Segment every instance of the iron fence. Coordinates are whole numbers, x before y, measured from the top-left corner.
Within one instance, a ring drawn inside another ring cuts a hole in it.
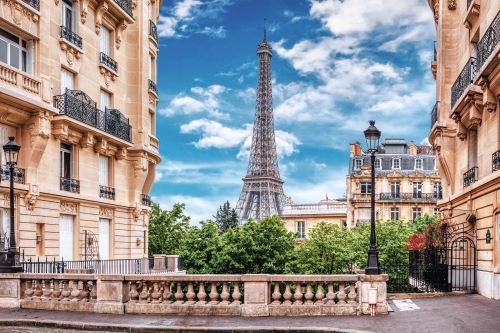
[[[463,174],[463,186],[466,187],[467,187],[476,182],[478,177],[478,167],[476,166],[477,167],[473,167]]]
[[[82,38],[70,29],[64,26],[60,26],[60,37],[66,40],[77,47],[81,49],[82,49],[83,44],[82,42]]]
[[[477,45],[478,56],[477,60],[478,60],[477,66],[478,70],[485,64],[488,58],[492,53],[495,49],[500,40],[500,11],[494,19],[491,24],[485,32],[483,36]]]
[[[495,171],[500,170],[500,150],[497,150],[496,152],[492,154],[492,171],[495,172]]]
[[[115,72],[119,71],[118,70],[118,65],[116,61],[104,52],[100,52],[100,63],[111,69]]]
[[[115,200],[115,189],[111,187],[100,185],[99,186],[99,196],[100,198],[104,198],[112,200]]]
[[[20,184],[24,184],[25,182],[25,169],[21,168],[15,167],[13,172],[14,182]],[[7,165],[2,165],[0,171],[0,179],[3,181],[10,181],[10,167]]]
[[[477,73],[477,59],[471,56],[458,76],[451,89],[451,103],[452,109],[456,103],[467,88],[471,83],[472,85],[473,80]]]

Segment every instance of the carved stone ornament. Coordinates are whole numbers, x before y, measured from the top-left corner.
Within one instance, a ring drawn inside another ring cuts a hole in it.
[[[68,65],[72,66],[76,60],[74,59],[79,60],[81,57],[81,51],[72,46],[67,42],[63,39],[61,39],[60,42],[60,49],[65,52],[66,52],[66,58]]]
[[[94,147],[95,152],[100,154],[103,155],[107,155],[108,148],[108,144],[107,140],[101,138],[101,139],[96,140]]]
[[[457,6],[457,4],[456,0],[448,0],[448,9],[451,10],[455,10]]]
[[[434,5],[434,19],[436,24],[438,23],[439,19],[439,0],[435,0]]]
[[[100,207],[99,210],[99,214],[101,217],[112,218],[113,216],[113,210],[112,208],[104,207]]]
[[[76,215],[77,213],[77,204],[73,202],[60,201],[60,211],[63,213],[67,214]]]
[[[39,111],[35,117],[32,123],[28,126],[30,138],[30,145],[33,149],[36,139],[39,137],[45,139],[49,138],[51,132],[51,128],[50,119],[48,111]]]
[[[106,1],[104,0],[103,0],[97,5],[96,9],[95,20],[95,30],[96,34],[99,34],[100,33],[100,29],[102,25],[102,19],[104,15],[107,11],[108,9],[108,5]]]
[[[120,147],[115,154],[115,158],[118,160],[122,160],[126,158],[127,154],[127,148],[123,147]]]
[[[80,4],[80,15],[82,24],[85,24],[87,17],[88,12],[88,8],[89,0],[79,0]],[[57,1],[59,0],[55,0]]]
[[[102,76],[103,74],[105,85],[106,83],[106,87],[109,87],[111,83],[112,82],[116,81],[117,75],[116,73],[110,70],[104,66],[100,66],[100,72]]]
[[[30,185],[30,188],[28,192],[25,196],[25,205],[27,209],[32,211],[34,209],[37,199],[39,195],[38,185]]]
[[[67,140],[67,139],[69,135],[69,129],[67,124],[60,122],[53,124],[53,129],[52,133],[54,137],[60,140]]]
[[[116,49],[119,49],[121,44],[122,39],[122,35],[124,31],[127,27],[125,20],[121,19],[117,26],[117,28],[115,34],[115,41]]]
[[[5,4],[10,8],[12,21],[18,26],[21,26],[23,22],[23,17],[25,17],[28,21],[32,21],[36,23],[39,21],[39,16],[31,10],[17,2],[12,0],[4,0]]]
[[[463,123],[459,120],[457,122],[457,137],[462,141],[464,141],[466,139],[467,135],[467,131]]]
[[[94,145],[94,138],[93,134],[86,132],[88,133],[85,133],[80,141],[80,145],[82,148],[86,148],[91,147]]]
[[[136,177],[142,172],[146,172],[148,167],[148,163],[146,158],[141,156],[142,157],[138,157],[133,163],[134,171],[134,176]]]

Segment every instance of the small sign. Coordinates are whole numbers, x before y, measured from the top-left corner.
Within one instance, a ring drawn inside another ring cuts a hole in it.
[[[491,242],[491,234],[489,228],[486,233],[486,244],[490,244]]]

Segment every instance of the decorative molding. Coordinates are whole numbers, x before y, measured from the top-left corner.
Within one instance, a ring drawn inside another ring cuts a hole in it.
[[[122,160],[126,158],[127,156],[127,148],[125,147],[121,147],[116,151],[115,156],[115,158],[118,160]]]
[[[24,198],[25,202],[25,205],[27,209],[33,211],[34,208],[38,197],[39,195],[38,185],[30,185],[29,191],[28,192],[25,196]]]
[[[62,51],[66,53],[66,58],[68,65],[72,66],[76,60],[74,59],[78,60],[81,58],[81,54],[83,54],[83,52],[77,48],[73,46],[67,42],[62,38],[60,38],[59,45],[60,43],[60,48]]]
[[[467,136],[467,132],[466,128],[463,123],[459,120],[457,120],[457,137],[462,141],[464,141],[465,140]]]
[[[118,77],[117,73],[107,68],[106,66],[100,65],[100,72],[102,76],[103,74],[105,85],[106,83],[106,87],[109,87],[111,83],[112,82],[116,81],[117,76]]]
[[[134,175],[136,177],[141,173],[146,172],[148,168],[148,162],[146,158],[142,156],[139,157],[133,161]]]
[[[5,5],[9,7],[11,12],[11,17],[14,24],[18,26],[21,26],[23,22],[23,17],[30,21],[37,23],[39,20],[39,15],[35,13],[30,9],[22,5],[18,2],[11,0],[4,0]]]
[[[93,146],[95,141],[94,138],[93,134],[86,132],[83,136],[81,140],[80,139],[80,144],[81,148],[86,148],[91,147]]]
[[[87,17],[88,12],[88,8],[89,0],[79,0],[80,4],[80,15],[82,24],[85,24]],[[57,1],[59,0],[55,0]]]
[[[96,153],[98,153],[102,155],[107,155],[108,147],[108,142],[106,139],[100,138],[98,139],[97,139],[94,145],[94,149]]]
[[[448,0],[448,9],[451,10],[455,10],[457,6],[457,4],[456,0]]]
[[[32,149],[35,145],[35,143],[38,138],[47,139],[50,137],[51,129],[50,119],[48,111],[40,111],[32,118],[34,118],[32,123],[28,125],[29,132],[30,138],[30,146]]]
[[[67,214],[76,215],[77,213],[77,203],[64,201],[61,201],[60,204],[60,211],[63,213]]]
[[[439,18],[439,0],[435,0],[434,5],[433,12],[434,10],[434,19],[436,24],[438,24]]]
[[[60,140],[67,140],[67,139],[69,135],[69,128],[67,124],[62,122],[55,122],[57,123],[53,123],[52,129],[52,133],[54,137]]]
[[[102,20],[103,16],[108,10],[108,5],[106,1],[107,0],[102,0],[97,6],[95,10],[96,11],[95,16],[95,31],[99,36],[101,25],[102,27]]]
[[[121,19],[117,25],[115,33],[115,41],[116,49],[119,49],[121,44],[122,39],[122,35],[127,26],[124,19]]]
[[[99,207],[99,216],[108,218],[112,218],[113,216],[113,210],[112,208],[104,207]]]

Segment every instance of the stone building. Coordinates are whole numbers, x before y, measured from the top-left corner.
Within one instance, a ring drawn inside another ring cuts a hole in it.
[[[437,214],[436,202],[441,196],[441,183],[435,165],[435,155],[430,146],[418,146],[413,143],[408,144],[402,139],[387,139],[381,144],[375,160],[375,171],[376,219],[387,220],[413,220],[418,217],[427,214]],[[370,223],[371,205],[371,168],[370,155],[364,152],[360,144],[357,142],[350,145],[349,172],[347,178],[347,197],[348,201],[347,224],[350,228],[360,224]]]
[[[347,205],[346,200],[342,199],[334,200],[327,197],[317,203],[305,204],[293,204],[290,199],[285,204],[281,218],[283,220],[288,231],[296,233],[296,240],[300,241],[308,237],[310,230],[319,223],[324,221],[324,222],[336,224],[343,227],[346,226],[346,219]]]
[[[443,182],[443,199],[437,202],[441,212],[442,227],[446,232],[448,248],[452,251],[460,250],[464,258],[461,264],[471,271],[472,287],[484,296],[500,299],[500,122],[498,103],[500,92],[500,0],[441,1],[429,0],[429,4],[435,20],[437,36],[435,54],[431,67],[436,83],[436,103],[431,114],[431,126],[429,140],[437,154],[439,171]],[[451,265],[458,265],[453,258]]]
[[[21,147],[18,168],[15,174],[16,239],[26,256],[62,257],[66,260],[83,259],[83,253],[104,259],[121,258],[141,258],[147,255],[147,231],[149,208],[149,193],[154,179],[155,165],[159,163],[158,140],[155,135],[155,112],[158,101],[156,82],[156,60],[158,53],[158,38],[155,22],[159,15],[160,0],[145,1],[127,0],[85,1],[57,0],[13,0],[0,2],[0,144],[6,143],[9,136],[14,136]],[[9,233],[8,206],[8,172],[3,165],[5,161],[1,155],[0,210],[1,233]]]

